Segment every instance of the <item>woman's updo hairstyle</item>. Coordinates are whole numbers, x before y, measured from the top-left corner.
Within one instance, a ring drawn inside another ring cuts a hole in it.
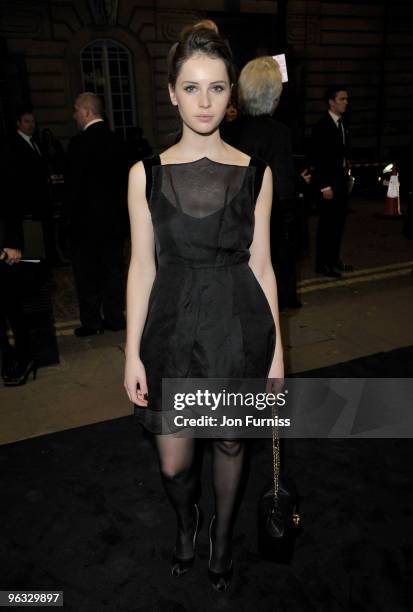
[[[169,52],[167,60],[168,70],[168,82],[174,89],[180,71],[184,63],[194,55],[199,54],[204,54],[211,58],[224,60],[224,61],[231,85],[236,81],[236,71],[234,66],[232,53],[228,41],[221,36],[215,23],[210,20],[204,20],[186,27],[181,32],[178,42],[173,45]]]

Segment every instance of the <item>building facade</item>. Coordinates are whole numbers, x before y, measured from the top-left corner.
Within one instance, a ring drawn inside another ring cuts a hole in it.
[[[3,133],[13,128],[12,109],[18,103],[26,102],[33,106],[40,128],[47,127],[65,143],[75,132],[72,116],[73,99],[82,90],[94,90],[104,99],[107,118],[112,126],[125,138],[138,124],[154,148],[159,149],[170,143],[178,126],[176,110],[170,105],[166,81],[166,55],[182,27],[203,17],[213,18],[232,44],[239,67],[257,55],[286,51],[289,79],[280,113],[293,129],[296,146],[300,150],[313,124],[325,107],[322,92],[331,81],[346,83],[351,96],[351,119],[354,147],[378,156],[389,148],[407,145],[413,133],[413,112],[411,102],[413,90],[413,4],[408,0],[368,0],[339,2],[330,0],[194,0],[190,2],[159,0],[2,0],[0,7],[0,126]]]

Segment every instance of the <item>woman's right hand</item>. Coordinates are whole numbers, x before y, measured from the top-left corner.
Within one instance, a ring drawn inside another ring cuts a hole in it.
[[[144,398],[147,397],[148,393],[145,368],[139,357],[127,357],[126,358],[124,380],[124,386],[129,398],[133,403],[143,407],[148,406],[148,400]]]
[[[21,250],[12,248],[7,248],[6,246],[3,250],[6,255],[6,263],[9,265],[13,265],[19,263],[20,260],[22,255]]]

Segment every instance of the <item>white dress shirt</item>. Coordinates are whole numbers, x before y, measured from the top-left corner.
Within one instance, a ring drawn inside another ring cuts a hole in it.
[[[98,118],[89,122],[84,126],[83,131],[86,131],[88,127],[89,127],[93,124],[100,122],[103,122],[104,120],[100,118]]]

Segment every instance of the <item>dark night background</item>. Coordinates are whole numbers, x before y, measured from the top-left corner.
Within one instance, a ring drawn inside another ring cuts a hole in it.
[[[324,109],[323,95],[326,85],[332,81],[346,84],[350,92],[351,106],[350,113],[354,154],[356,158],[383,159],[400,153],[410,142],[413,129],[413,109],[411,103],[413,88],[413,4],[408,0],[366,0],[362,1],[300,0],[226,0],[182,2],[140,0],[113,0],[105,2],[97,0],[20,0],[16,1],[2,0],[0,27],[1,76],[0,89],[0,128],[3,133],[14,129],[13,110],[17,103],[29,103],[33,106],[40,129],[48,127],[65,145],[75,129],[71,116],[73,98],[84,89],[94,89],[103,96],[110,125],[124,136],[139,123],[153,148],[158,149],[167,146],[177,125],[176,117],[167,97],[165,56],[183,25],[205,17],[213,18],[231,42],[239,68],[256,55],[286,52],[290,80],[286,88],[276,116],[292,126],[296,152],[302,152],[312,125]]]

